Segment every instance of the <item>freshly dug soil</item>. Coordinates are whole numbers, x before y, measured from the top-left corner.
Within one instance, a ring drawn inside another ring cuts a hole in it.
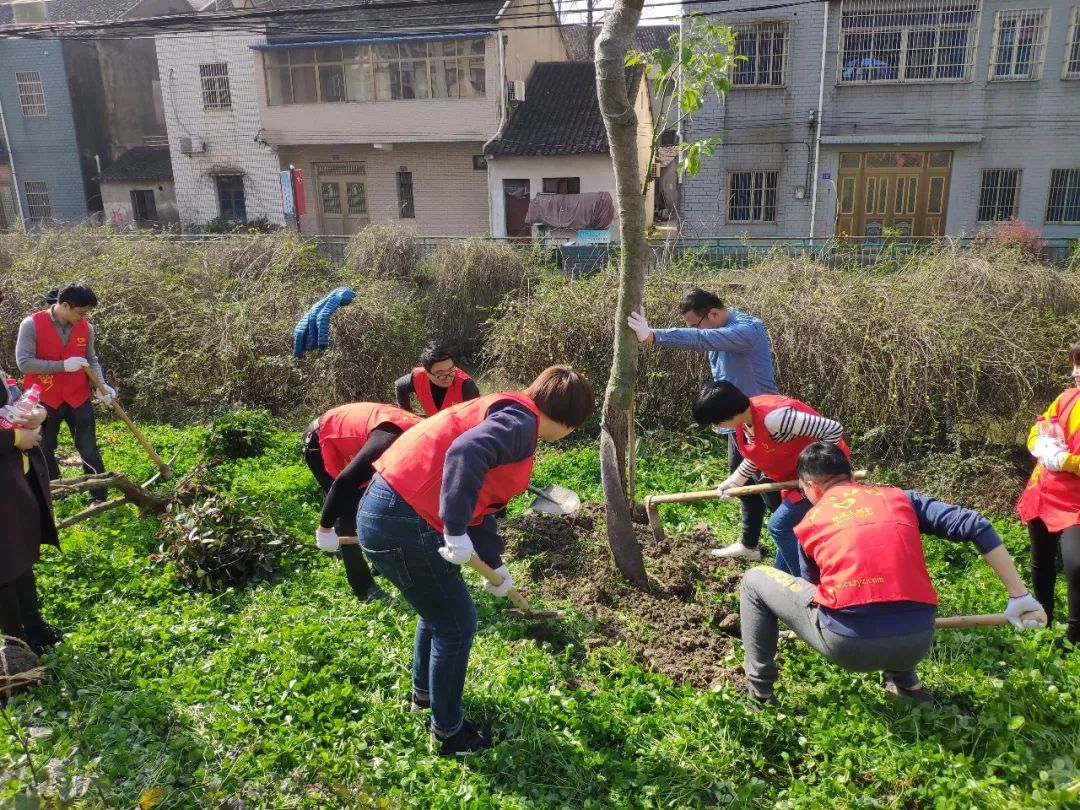
[[[634,525],[650,577],[649,590],[638,590],[624,581],[614,565],[607,542],[603,506],[587,504],[577,516],[567,518],[531,513],[505,522],[502,527],[509,555],[528,562],[524,590],[548,604],[570,604],[596,624],[590,635],[582,639],[563,638],[565,631],[539,624],[528,633],[533,639],[555,643],[574,641],[588,649],[622,640],[646,668],[704,689],[720,681],[738,679],[742,669],[724,661],[738,632],[738,587],[746,562],[716,559],[707,551],[720,545],[706,524],[699,524],[689,534],[668,537],[658,544],[647,526]]]

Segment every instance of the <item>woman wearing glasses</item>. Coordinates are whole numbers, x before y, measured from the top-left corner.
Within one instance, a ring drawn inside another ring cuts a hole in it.
[[[469,375],[460,369],[452,352],[444,346],[432,341],[421,353],[421,365],[397,380],[395,384],[398,406],[405,410],[412,411],[410,395],[415,395],[424,415],[431,416],[440,411],[462,402],[478,398],[480,393],[476,384]]]

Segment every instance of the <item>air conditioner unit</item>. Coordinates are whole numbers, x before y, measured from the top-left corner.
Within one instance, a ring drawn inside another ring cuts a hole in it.
[[[507,80],[506,85],[507,101],[513,101],[520,102],[525,100],[525,89],[526,83],[521,80]]]
[[[181,153],[186,155],[201,154],[206,151],[206,144],[202,139],[189,137],[181,137],[179,144]]]

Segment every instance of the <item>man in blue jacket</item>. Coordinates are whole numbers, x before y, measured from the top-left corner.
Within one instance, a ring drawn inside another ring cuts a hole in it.
[[[685,293],[680,303],[680,311],[687,327],[652,330],[642,313],[631,313],[627,322],[642,343],[684,350],[707,351],[714,380],[730,382],[747,396],[778,393],[775,382],[769,337],[761,320],[724,304],[716,294],[699,288],[692,288]],[[725,548],[715,549],[710,553],[720,557],[738,557],[756,561],[762,559],[759,544],[766,508],[776,509],[781,501],[777,492],[761,496],[740,497],[742,517],[740,539]],[[725,430],[728,442],[727,459],[730,470],[733,474],[743,460],[731,430]]]

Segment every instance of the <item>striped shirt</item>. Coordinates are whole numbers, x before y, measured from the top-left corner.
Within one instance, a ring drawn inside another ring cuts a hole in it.
[[[838,443],[843,435],[843,426],[838,422],[825,417],[799,411],[791,407],[776,408],[764,417],[764,426],[772,440],[781,443],[790,442],[799,437],[809,436],[830,443]],[[761,471],[749,458],[745,457],[730,479],[734,486],[741,486],[749,481]],[[751,424],[742,426],[747,442],[754,442],[754,433]]]

